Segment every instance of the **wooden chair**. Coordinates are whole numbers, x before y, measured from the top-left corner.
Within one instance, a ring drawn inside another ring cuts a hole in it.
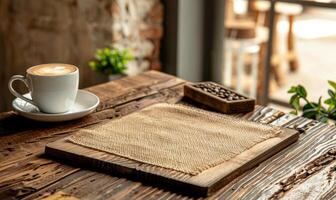
[[[281,71],[280,66],[283,61],[288,61],[290,70],[293,71],[297,71],[299,66],[297,56],[297,52],[295,46],[295,37],[293,31],[293,27],[294,21],[296,16],[302,13],[303,7],[299,5],[288,3],[280,3],[282,2],[276,4],[275,11],[276,11],[275,18],[275,27],[273,39],[273,48],[272,65],[272,69],[274,73],[275,79],[279,86],[284,83],[284,75]],[[259,1],[253,0],[251,8],[254,13],[255,19],[258,24],[267,25],[267,16],[270,6],[270,2],[263,0],[257,0]],[[285,55],[281,55],[279,51],[279,38],[276,29],[278,23],[281,16],[284,16],[288,18],[289,26],[287,37],[287,52]]]
[[[233,65],[236,69],[236,75],[235,88],[238,92],[243,93],[252,97],[257,97],[257,93],[259,82],[259,68],[261,67],[260,63],[262,63],[264,59],[260,59],[261,48],[262,44],[267,41],[267,32],[266,28],[256,27],[256,25],[253,21],[241,20],[237,20],[233,21],[227,21],[226,24],[225,51],[224,85],[232,87]],[[246,60],[245,59],[246,55],[250,56],[251,78],[251,83],[249,84],[248,91],[244,88],[243,82],[244,82],[243,78],[245,73]],[[235,64],[234,66],[233,61],[235,57]]]

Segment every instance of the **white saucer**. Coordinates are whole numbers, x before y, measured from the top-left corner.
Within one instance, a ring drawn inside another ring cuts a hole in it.
[[[56,122],[72,120],[80,118],[85,116],[93,112],[99,104],[99,98],[95,95],[87,91],[82,90],[78,90],[78,91],[75,103],[73,107],[70,111],[64,113],[54,114],[41,113],[37,107],[21,99],[17,98],[13,100],[12,105],[15,111],[20,115],[27,118],[39,121],[50,122]],[[22,95],[29,98],[30,98],[30,93]]]

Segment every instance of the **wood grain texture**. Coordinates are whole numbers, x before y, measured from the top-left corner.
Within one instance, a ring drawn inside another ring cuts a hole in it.
[[[0,114],[0,199],[42,199],[57,193],[61,192],[78,199],[189,199],[190,197],[123,178],[77,168],[50,160],[43,156],[43,149],[46,144],[68,136],[76,129],[109,119],[122,116],[157,102],[176,102],[180,100],[183,90],[183,80],[157,72],[146,72],[144,74],[89,88],[103,100],[97,112],[86,118],[63,124],[51,124],[37,123],[29,120],[25,120],[11,112]],[[314,167],[314,173],[297,178],[298,181],[282,193],[277,192],[282,188],[281,182],[287,182],[294,175],[305,169],[318,158],[320,163],[329,158],[328,155],[330,150],[336,146],[336,126],[331,126],[307,119],[282,113],[268,107],[257,106],[253,112],[233,116],[254,121],[268,123],[299,130],[301,133],[299,141],[252,169],[239,176],[219,191],[212,195],[208,199],[268,199],[275,194],[279,194],[276,198],[297,197],[293,199],[305,199],[309,197],[317,197],[323,199],[336,199],[336,174],[335,169],[336,163],[333,161],[321,167]],[[272,116],[278,115],[278,118]]]
[[[284,129],[281,133],[275,137],[269,139],[259,143],[231,159],[202,172],[194,177],[187,174],[143,163],[104,152],[72,143],[65,138],[46,145],[45,154],[62,162],[81,167],[85,166],[96,170],[112,174],[117,174],[153,184],[195,196],[207,196],[212,194],[231,181],[240,174],[253,167],[280,151],[297,140],[299,136],[298,131],[288,129]]]
[[[204,104],[220,112],[228,114],[240,113],[253,111],[255,104],[255,100],[247,97],[221,85],[211,82],[202,82],[199,84],[206,84],[208,83],[217,85],[223,88],[227,91],[230,91],[242,97],[244,97],[247,99],[239,100],[235,100],[229,101],[225,99],[223,99],[217,96],[204,91],[201,89],[194,86],[198,84],[185,84],[184,87],[184,96],[188,97],[194,101]]]

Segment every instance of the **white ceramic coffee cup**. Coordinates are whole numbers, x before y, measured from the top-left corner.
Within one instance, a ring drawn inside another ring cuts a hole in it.
[[[77,67],[72,65],[52,63],[53,64],[43,64],[46,65],[58,65],[75,67],[75,71],[69,73],[58,75],[39,75],[29,72],[31,68],[43,65],[34,66],[26,70],[26,77],[19,75],[15,75],[10,78],[8,85],[9,90],[13,95],[38,107],[41,112],[50,113],[63,113],[69,111],[74,104],[76,97],[78,89],[79,75],[79,71]],[[20,94],[13,88],[12,83],[17,80],[22,81],[27,87],[30,92],[32,100]]]

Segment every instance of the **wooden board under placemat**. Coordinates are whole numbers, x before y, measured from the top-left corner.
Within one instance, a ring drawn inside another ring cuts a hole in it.
[[[104,152],[75,144],[70,142],[66,138],[46,145],[45,153],[61,162],[65,162],[69,164],[84,168],[97,170],[109,173],[123,177],[128,177],[135,180],[148,183],[181,192],[191,195],[204,196],[210,195],[222,187],[247,170],[252,168],[278,152],[297,140],[300,134],[297,131],[289,129],[283,129],[284,131],[276,137],[267,140],[258,144],[228,161],[226,161],[219,165],[204,171],[197,175],[193,176],[182,173],[142,163]]]

